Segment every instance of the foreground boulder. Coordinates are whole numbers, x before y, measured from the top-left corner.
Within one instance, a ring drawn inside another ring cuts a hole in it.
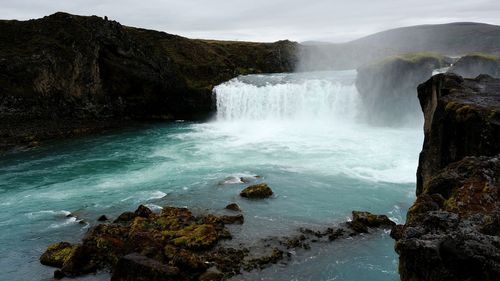
[[[265,183],[259,183],[261,184],[252,185],[244,189],[240,192],[240,196],[247,198],[254,199],[258,199],[265,198],[269,197],[273,195],[273,192],[271,188]]]
[[[45,265],[56,267],[63,267],[66,262],[70,259],[76,247],[67,242],[60,242],[50,246],[44,253],[40,258],[40,262]]]
[[[500,280],[500,209],[498,204],[500,197],[500,119],[500,80],[485,76],[474,79],[464,79],[455,75],[436,75],[419,88],[419,97],[425,117],[425,139],[419,162],[417,190],[417,199],[408,212],[406,225],[394,227],[392,235],[397,241],[395,248],[399,256],[399,271],[402,281],[416,280],[437,281],[466,280],[470,281],[489,280]]]

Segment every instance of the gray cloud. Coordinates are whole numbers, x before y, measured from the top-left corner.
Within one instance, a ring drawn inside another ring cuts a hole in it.
[[[107,0],[0,0],[0,18],[22,20],[41,17],[59,11],[85,15],[105,15],[126,25],[159,30],[194,38],[204,38],[259,41],[272,41],[287,39],[298,41],[311,40],[326,40],[340,42],[355,39],[365,35],[391,28],[411,25],[467,21],[483,22],[500,25],[500,0],[421,0],[417,1],[395,0],[332,0],[328,1],[300,0],[153,0],[146,1],[128,0],[113,1]]]

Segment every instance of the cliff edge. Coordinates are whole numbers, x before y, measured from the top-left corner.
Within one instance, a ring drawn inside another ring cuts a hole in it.
[[[499,206],[500,174],[500,80],[486,75],[479,76],[475,79],[465,79],[453,74],[438,74],[418,87],[418,95],[425,118],[424,132],[425,138],[417,173],[417,199],[408,212],[406,225],[393,228],[392,235],[397,240],[395,248],[400,257],[399,269],[402,280],[500,280],[500,210]]]

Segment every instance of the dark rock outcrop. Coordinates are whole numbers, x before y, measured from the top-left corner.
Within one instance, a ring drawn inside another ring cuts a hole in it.
[[[373,227],[377,228],[378,227],[386,227],[391,228],[396,224],[385,215],[378,215],[372,214],[368,212],[353,211],[352,216],[353,218],[349,225],[354,230],[361,233],[368,233],[368,228]]]
[[[109,219],[106,215],[102,215],[98,217],[97,221],[102,222],[109,220]]]
[[[237,211],[237,212],[241,211],[241,209],[239,205],[235,203],[231,203],[229,204],[224,208],[232,211]]]
[[[467,156],[493,156],[500,153],[500,106],[499,98],[500,92],[500,81],[487,76],[480,76],[476,79],[464,79],[459,76],[451,74],[445,75],[440,74],[433,77],[425,83],[418,87],[418,95],[425,119],[424,132],[425,137],[422,151],[420,157],[417,175],[417,196],[421,193],[432,177],[449,164],[460,160]]]
[[[136,253],[131,253],[119,259],[111,279],[113,281],[170,281],[168,280],[174,281],[179,280],[179,269],[175,267],[166,265],[158,261]]]
[[[88,17],[57,13],[40,19],[25,21],[0,21],[0,125],[1,147],[6,148],[16,144],[34,144],[43,139],[76,135],[87,133],[110,126],[122,126],[129,119],[139,120],[150,119],[198,119],[207,117],[214,109],[212,90],[214,86],[241,74],[268,72],[286,72],[294,70],[296,42],[282,41],[274,43],[260,43],[193,40],[160,32],[123,26],[116,22],[94,16]]]
[[[482,74],[486,74],[496,78],[500,78],[500,57],[498,56],[486,54],[472,54],[461,57],[457,62],[456,61],[453,65],[448,71],[450,73],[454,73],[463,77],[470,78],[474,78]]]
[[[240,192],[240,196],[251,199],[258,199],[265,198],[269,197],[273,195],[273,192],[271,188],[265,183],[261,183],[259,184],[251,185],[244,189]]]
[[[402,280],[447,280],[500,280],[500,274],[500,185],[500,96],[500,80],[485,76],[481,76],[475,79],[467,79],[451,74],[440,74],[418,87],[419,97],[425,117],[425,140],[419,161],[417,191],[417,199],[408,212],[406,225],[394,227],[391,236],[397,240],[395,248],[400,256],[399,270]]]
[[[436,54],[426,53],[415,53],[387,58],[381,61],[358,68],[358,74],[356,80],[356,86],[361,96],[362,105],[360,118],[365,121],[375,125],[389,125],[393,126],[404,125],[414,122],[419,119],[421,113],[418,103],[416,89],[418,85],[431,77],[433,70],[448,66],[451,62],[451,59]]]

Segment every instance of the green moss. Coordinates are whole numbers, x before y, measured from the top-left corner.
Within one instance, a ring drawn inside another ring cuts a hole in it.
[[[456,203],[456,197],[458,196],[459,188],[461,187],[457,186],[453,188],[449,191],[449,193],[448,198],[444,201],[443,205],[444,209],[449,211],[457,208]]]
[[[494,55],[492,54],[482,53],[474,52],[476,53],[471,53],[466,55],[465,57],[470,57],[477,58],[485,60],[489,60],[494,61],[500,60],[500,56]]]
[[[197,249],[208,248],[212,246],[216,243],[218,239],[218,235],[216,230],[214,226],[209,224],[204,224],[200,225],[192,225],[182,229],[178,231],[168,233],[166,234],[174,238],[171,241],[171,243],[177,246],[181,246],[193,249]]]
[[[454,112],[459,115],[463,115],[473,111],[473,109],[471,105],[457,102],[448,102],[445,108],[445,111],[450,112]]]
[[[160,217],[154,221],[154,223],[157,229],[162,230],[178,230],[181,226],[180,222],[177,218],[167,217]]]
[[[265,183],[261,183],[259,184],[251,185],[240,192],[240,196],[248,198],[264,198],[269,197],[273,195],[273,192],[271,188]]]
[[[441,65],[447,65],[447,57],[437,53],[429,52],[416,52],[414,53],[409,53],[392,56],[387,57],[379,61],[373,63],[368,66],[373,67],[380,67],[387,64],[392,63],[396,61],[403,61],[413,63],[419,63],[428,60],[433,60],[437,61]]]
[[[65,263],[69,261],[74,254],[77,247],[78,246],[74,246],[69,243],[65,242],[60,242],[50,245],[44,253],[40,258],[40,262],[45,265],[57,267],[62,267]]]

